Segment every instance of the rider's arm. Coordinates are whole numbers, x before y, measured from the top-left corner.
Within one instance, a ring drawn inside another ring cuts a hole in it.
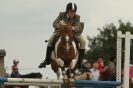
[[[62,15],[61,17],[62,12],[60,12],[58,17],[57,17],[53,23],[53,27],[56,29],[58,29],[60,26],[60,24],[59,24],[62,19]]]
[[[75,35],[80,35],[82,32],[82,28],[80,22],[80,16],[76,16],[75,22],[75,26],[74,24],[73,28]]]

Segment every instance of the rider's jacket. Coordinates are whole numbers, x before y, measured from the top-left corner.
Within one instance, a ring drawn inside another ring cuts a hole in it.
[[[58,29],[60,25],[59,26],[59,22],[63,20],[66,24],[72,24],[72,25],[74,28],[74,32],[75,36],[80,36],[83,30],[80,23],[80,16],[77,14],[75,14],[73,18],[70,18],[67,14],[66,12],[60,12],[58,17],[57,17],[53,23],[53,27],[56,29]],[[56,30],[55,29],[55,31],[56,31]]]

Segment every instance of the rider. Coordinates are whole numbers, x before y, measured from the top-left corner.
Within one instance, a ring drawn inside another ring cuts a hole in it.
[[[13,61],[12,70],[11,77],[16,78],[20,77],[19,70],[18,71],[18,66],[19,60],[15,59]]]
[[[56,34],[58,33],[58,29],[59,29],[61,25],[72,24],[73,27],[72,28],[74,32],[74,34],[79,43],[80,43],[79,52],[78,68],[82,67],[81,66],[81,64],[84,54],[85,50],[85,46],[86,42],[85,41],[81,35],[83,29],[82,29],[80,21],[80,17],[77,13],[76,15],[77,7],[75,3],[68,3],[66,7],[66,11],[64,12],[60,12],[58,17],[57,17],[53,23],[53,28],[54,26],[55,30],[52,36],[50,37],[47,48],[46,57],[44,61],[45,62],[42,62],[39,66],[39,68],[45,67],[47,67],[45,66],[50,64],[51,57],[50,59],[51,55],[51,53],[53,49],[53,39],[55,35]]]

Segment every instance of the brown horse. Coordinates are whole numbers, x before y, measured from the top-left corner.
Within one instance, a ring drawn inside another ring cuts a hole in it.
[[[65,68],[66,68],[70,69],[70,73],[74,73],[74,72],[78,58],[78,54],[77,43],[75,42],[75,38],[73,33],[72,26],[70,25],[63,25],[58,29],[59,33],[55,39],[54,40],[54,49],[52,53],[51,60],[51,66],[53,70],[57,75],[58,80],[59,79],[61,71],[63,72],[61,73],[66,73]]]

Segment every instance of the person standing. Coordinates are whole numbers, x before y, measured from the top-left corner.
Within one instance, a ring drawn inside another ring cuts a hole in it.
[[[100,76],[100,73],[98,69],[98,64],[97,63],[93,63],[92,69],[90,69],[91,73],[90,77],[92,81],[93,80],[99,80]]]
[[[98,69],[101,75],[102,71],[103,73],[104,67],[104,63],[102,55],[101,57],[100,55],[97,59],[96,63],[98,64]]]
[[[20,76],[18,68],[19,60],[15,59],[13,60],[13,64],[11,68],[12,68],[12,70],[11,77],[14,78],[19,78]]]

